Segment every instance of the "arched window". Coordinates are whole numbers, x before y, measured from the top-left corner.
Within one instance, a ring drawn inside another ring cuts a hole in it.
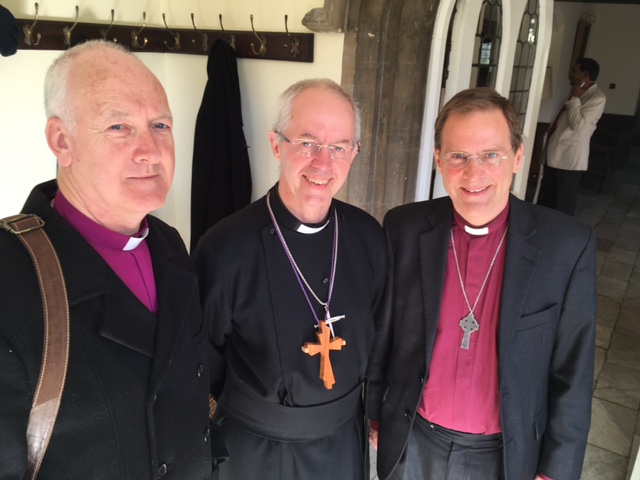
[[[516,50],[509,98],[519,112],[521,126],[523,127],[529,98],[529,93],[532,77],[534,63],[536,54],[536,48],[538,36],[539,18],[539,0],[529,0],[527,7],[522,18],[519,34],[516,45]]]
[[[472,65],[472,69],[470,85],[478,87],[486,86],[491,87],[495,87],[502,32],[502,5],[501,0],[483,0],[482,6],[479,17],[475,39],[474,52],[474,62]]]
[[[452,44],[452,33],[457,11],[457,5],[458,4],[454,5],[450,20],[447,34],[447,38],[445,47],[443,67],[442,80],[442,84],[441,88],[444,90],[446,87],[446,82],[448,78],[449,74],[449,66],[450,56]]]

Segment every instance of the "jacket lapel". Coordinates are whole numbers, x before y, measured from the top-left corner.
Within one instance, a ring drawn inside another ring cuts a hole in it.
[[[186,321],[193,312],[194,303],[198,304],[197,289],[197,283],[194,275],[187,266],[179,264],[176,254],[161,231],[157,228],[153,217],[148,217],[150,230],[148,241],[151,254],[157,291],[158,301],[157,330],[154,340],[153,353],[153,362],[150,381],[150,391],[154,391],[158,385],[173,357],[176,344],[180,341]]]
[[[38,214],[45,219],[47,232],[51,232],[51,237],[61,262],[66,283],[70,308],[83,308],[83,304],[95,302],[101,306],[97,328],[91,325],[79,315],[77,325],[84,328],[96,328],[102,337],[120,344],[149,357],[153,356],[153,343],[155,335],[156,319],[125,285],[102,258],[73,227],[51,208],[49,201],[56,193],[57,185],[54,180],[40,186],[40,190],[33,192],[23,210]]]
[[[533,239],[536,232],[536,227],[530,212],[526,207],[523,202],[511,196],[510,200],[509,229],[508,233],[500,317],[499,358],[509,358],[509,348],[512,342],[517,326],[517,321],[521,316],[529,287],[536,259],[539,253],[539,248]]]
[[[453,214],[451,200],[447,197],[442,203],[438,203],[436,208],[432,208],[427,214],[426,220],[428,227],[419,237],[420,272],[421,278],[423,307],[425,331],[425,347],[427,366],[430,361],[434,343],[439,316],[446,268],[449,242],[449,233],[451,229]]]
[[[142,304],[114,272],[110,271],[106,283],[106,292],[104,298],[104,306],[100,323],[99,332],[101,336],[122,345],[148,357],[153,358],[154,345],[157,322],[156,316]]]
[[[157,317],[143,305],[83,237],[52,209],[49,202],[57,190],[57,182],[51,181],[42,185],[31,194],[22,210],[40,215],[45,221],[62,264],[71,308],[102,298],[102,307],[98,329],[102,337],[122,345],[150,358],[154,358],[154,373],[158,374],[170,359],[171,346],[177,341],[188,310],[188,299],[192,298],[196,289],[195,277],[174,262],[175,254],[162,233],[157,227],[153,217],[149,217],[150,234],[147,240],[151,251],[159,305],[159,313]]]

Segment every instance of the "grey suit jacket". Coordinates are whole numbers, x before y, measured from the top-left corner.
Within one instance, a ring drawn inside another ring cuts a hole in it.
[[[579,479],[590,425],[596,315],[595,235],[592,229],[561,213],[521,201],[511,196],[499,330],[499,386],[506,480],[532,480],[538,470],[556,480]],[[379,420],[378,472],[381,479],[387,479],[403,455],[428,374],[439,315],[452,218],[452,202],[447,198],[401,206],[391,210],[385,218],[390,273],[385,312],[386,322],[370,364],[371,418]]]

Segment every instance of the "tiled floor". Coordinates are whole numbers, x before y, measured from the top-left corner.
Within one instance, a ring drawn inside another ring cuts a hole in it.
[[[607,178],[599,194],[588,188],[582,188],[579,203],[579,218],[596,229],[598,240],[598,309],[594,390],[591,427],[584,466],[582,480],[629,480],[640,443],[640,259],[640,147],[633,147],[624,169]],[[377,479],[375,472],[375,452],[371,452],[371,479]]]
[[[625,480],[630,478],[640,443],[640,316],[640,179],[640,147],[634,147],[624,168],[606,180],[600,194],[586,189],[581,190],[579,218],[595,228],[598,238],[598,308],[594,391],[591,428],[583,472],[582,480]]]

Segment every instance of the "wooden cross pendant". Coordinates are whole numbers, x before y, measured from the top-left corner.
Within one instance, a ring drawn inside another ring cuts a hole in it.
[[[330,338],[330,330],[326,322],[322,321],[319,325],[319,330],[316,334],[318,339],[318,343],[313,343],[307,342],[301,347],[303,352],[311,356],[320,354],[320,377],[323,381],[326,389],[332,389],[335,383],[335,379],[329,355],[331,350],[340,350],[346,345],[346,341],[339,337]]]

